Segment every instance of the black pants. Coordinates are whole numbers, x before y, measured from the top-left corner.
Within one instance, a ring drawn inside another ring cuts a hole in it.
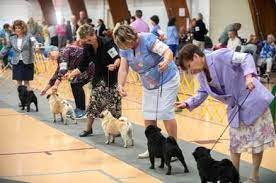
[[[86,83],[71,83],[71,87],[75,102],[76,108],[83,110],[87,109],[86,108],[85,101],[85,93],[83,87]]]

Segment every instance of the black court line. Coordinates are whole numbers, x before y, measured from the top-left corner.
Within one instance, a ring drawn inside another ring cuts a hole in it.
[[[51,155],[52,152],[60,152],[73,151],[88,150],[93,149],[97,149],[93,147],[88,147],[90,148],[79,148],[65,149],[55,150],[39,151],[23,152],[7,153],[1,153],[0,156],[9,155],[14,155],[29,154],[34,154],[41,153],[45,153],[49,155]]]
[[[56,175],[60,175],[76,173],[94,172],[99,172],[104,175],[119,183],[122,183],[122,181],[121,181],[104,171],[100,169],[86,169],[84,170],[71,171],[57,172],[41,173],[31,174],[27,174],[7,176],[3,176],[0,178],[9,178],[24,177],[28,177],[41,176]]]

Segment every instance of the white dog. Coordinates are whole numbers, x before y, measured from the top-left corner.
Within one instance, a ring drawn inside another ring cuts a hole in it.
[[[104,110],[100,115],[100,118],[102,118],[102,127],[105,134],[106,140],[107,138],[106,144],[109,144],[110,142],[114,143],[115,141],[115,137],[119,135],[120,134],[124,142],[124,146],[126,149],[128,145],[134,146],[134,141],[132,137],[133,132],[132,125],[125,117],[121,117],[118,119],[117,119],[114,117],[112,115],[108,110]]]
[[[62,120],[65,126],[67,123],[67,114],[69,114],[71,119],[72,119],[74,124],[77,124],[76,117],[75,113],[72,106],[65,100],[59,97],[57,93],[53,93],[49,95],[48,94],[47,98],[49,101],[50,109],[53,115],[54,120],[52,121],[55,122],[56,122],[56,115],[59,114],[60,114],[61,118],[61,122]]]

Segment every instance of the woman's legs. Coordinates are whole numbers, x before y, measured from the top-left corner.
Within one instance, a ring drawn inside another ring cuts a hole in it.
[[[164,120],[164,125],[168,134],[168,135],[174,137],[177,141],[177,123],[175,119],[170,119],[172,120]]]
[[[17,80],[17,85],[20,86],[24,83],[23,82],[22,80]]]
[[[76,108],[77,108],[84,111],[85,109],[85,93],[83,89],[84,84],[82,83],[71,83],[71,87],[75,102]]]
[[[238,171],[239,171],[240,161],[241,153],[235,153],[231,152],[230,155],[231,153],[231,160],[234,166],[237,170]]]
[[[144,123],[146,129],[149,125],[151,125],[157,126],[157,121],[155,120],[145,120]]]
[[[26,86],[28,91],[30,90],[30,82],[28,81],[24,81],[24,85]]]
[[[259,174],[259,170],[263,155],[263,152],[259,152],[261,153],[255,153],[257,154],[252,153],[252,158],[253,168],[251,174],[250,178],[251,177],[254,180],[258,180]]]
[[[145,120],[144,122],[145,128],[146,128],[151,125],[157,126],[157,121],[155,120]],[[148,149],[144,152],[139,154],[138,157],[139,159],[148,158],[149,156],[149,154]]]

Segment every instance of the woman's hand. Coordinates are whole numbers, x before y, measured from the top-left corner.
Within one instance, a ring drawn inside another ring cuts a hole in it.
[[[170,62],[165,60],[159,63],[159,68],[163,73],[168,67],[169,63]]]
[[[42,96],[44,96],[46,93],[48,89],[47,90],[46,88],[42,90],[40,94]]]
[[[56,93],[58,89],[58,86],[54,85],[51,89],[52,89],[52,93]]]
[[[62,79],[65,80],[71,80],[73,78],[71,74],[72,73],[67,72],[66,74],[62,76]]]
[[[175,105],[176,108],[179,109],[183,109],[187,108],[187,104],[184,102],[176,102]]]
[[[109,71],[113,71],[117,68],[116,64],[110,64],[107,66]]]
[[[124,86],[120,86],[120,84],[117,89],[118,89],[119,94],[123,97],[127,96],[127,93],[123,87]]]
[[[255,87],[255,86],[253,82],[253,79],[252,74],[248,74],[248,76],[247,74],[245,78],[246,82],[245,80],[246,88],[251,92]]]

